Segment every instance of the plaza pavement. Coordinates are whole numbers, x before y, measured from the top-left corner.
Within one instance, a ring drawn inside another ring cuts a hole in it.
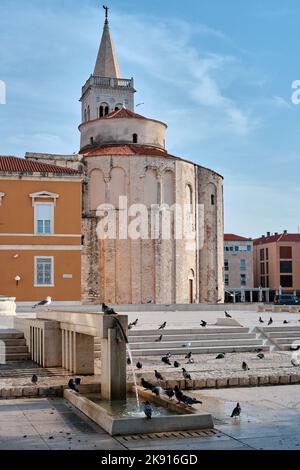
[[[133,439],[121,437],[111,437],[63,399],[35,399],[5,400],[0,401],[0,450],[121,450],[252,450],[256,449],[273,450],[300,450],[300,412],[299,385],[286,386],[216,390],[195,391],[190,393],[202,399],[204,405],[196,405],[212,413],[215,423],[215,433],[199,436],[171,436],[171,434],[145,436]],[[242,411],[241,417],[238,421],[229,417],[237,401],[241,403]]]

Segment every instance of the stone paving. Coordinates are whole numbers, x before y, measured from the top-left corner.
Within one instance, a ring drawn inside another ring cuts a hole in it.
[[[0,401],[0,450],[101,450],[225,450],[249,450],[260,449],[271,450],[300,450],[300,412],[299,385],[273,387],[194,391],[190,394],[201,398],[203,405],[196,405],[213,414],[215,421],[215,432],[203,437],[165,436],[159,435],[133,439],[121,437],[112,438],[63,399],[35,399],[5,400]],[[236,420],[230,418],[231,411],[238,400],[242,408],[241,418]]]

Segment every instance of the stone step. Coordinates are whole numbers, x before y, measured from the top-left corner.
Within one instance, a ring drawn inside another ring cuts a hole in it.
[[[300,335],[297,337],[293,337],[277,338],[273,338],[274,340],[277,344],[293,344],[291,343],[296,342],[300,344]]]
[[[264,333],[277,332],[299,332],[300,334],[300,326],[292,326],[286,325],[288,326],[272,327],[262,327],[258,328]]]
[[[219,328],[209,328],[179,329],[173,329],[157,330],[159,329],[151,330],[142,330],[134,329],[129,331],[129,337],[134,336],[158,336],[162,333],[164,336],[173,335],[178,335],[183,334],[187,335],[198,334],[218,334],[227,333],[225,334],[234,333],[248,333],[250,328],[242,327],[221,327]]]
[[[23,345],[17,346],[13,345],[15,346],[7,346],[5,347],[5,351],[6,355],[12,354],[15,353],[28,353],[28,347]]]
[[[262,343],[261,339],[252,339],[234,340],[230,339],[228,340],[217,340],[213,341],[209,340],[205,341],[196,341],[192,342],[192,348],[197,348],[220,347],[224,347],[228,346],[230,347],[243,346],[254,345],[257,347],[261,345]],[[142,343],[130,343],[132,349],[138,350],[147,349],[156,349],[161,350],[162,348],[167,349],[175,348],[183,350],[187,348],[182,348],[183,341],[177,342],[163,341],[159,343],[152,342]]]
[[[0,338],[0,341],[3,341],[5,343],[6,347],[13,346],[22,346],[22,345],[26,346],[26,340],[24,339],[4,339]]]
[[[24,335],[23,333],[15,332],[5,332],[5,329],[4,332],[0,332],[0,340],[5,341],[3,340],[16,339],[24,339]]]
[[[10,353],[6,355],[6,362],[17,362],[30,360],[30,354],[28,353]]]
[[[163,339],[164,338],[168,341],[176,341],[184,343],[190,341],[202,341],[225,340],[248,339],[256,339],[256,333],[231,333],[225,334],[227,333],[215,334],[186,334],[183,332],[182,334],[174,335],[163,335]],[[133,343],[150,342],[154,342],[160,335],[157,334],[152,336],[130,336],[129,339],[130,344]]]
[[[139,349],[141,350],[132,349],[132,353],[133,357],[158,356],[162,356],[168,352],[171,352],[172,355],[176,355],[181,356],[185,354],[190,351],[195,355],[200,354],[204,354],[225,352],[229,353],[250,352],[254,352],[258,347],[264,351],[269,351],[269,346],[265,346],[253,344],[245,346],[226,346],[204,347],[192,347],[188,349],[179,348],[161,349]]]
[[[297,331],[280,331],[276,332],[271,332],[266,335],[271,339],[281,338],[288,337],[300,337],[300,330],[299,332]]]

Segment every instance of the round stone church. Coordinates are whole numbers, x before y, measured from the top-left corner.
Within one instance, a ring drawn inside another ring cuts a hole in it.
[[[179,304],[224,302],[223,269],[223,178],[218,173],[177,156],[170,155],[166,148],[166,138],[167,124],[135,113],[134,94],[134,80],[122,78],[110,31],[107,17],[94,71],[83,87],[81,99],[82,109],[82,122],[79,127],[81,138],[80,151],[78,155],[66,157],[30,155],[30,158],[43,158],[49,162],[79,168],[84,172],[82,230],[82,303],[135,304]],[[126,229],[135,224],[133,235]],[[169,223],[169,230],[165,230],[164,223]],[[114,228],[109,226],[114,221]]]

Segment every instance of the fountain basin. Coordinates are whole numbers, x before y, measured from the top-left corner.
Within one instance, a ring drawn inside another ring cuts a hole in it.
[[[74,391],[66,389],[63,396],[78,409],[112,436],[136,434],[143,434],[173,431],[181,431],[207,429],[214,428],[212,416],[208,413],[199,411],[191,407],[183,407],[176,404],[175,400],[170,400],[160,397],[154,397],[152,393],[143,390],[142,388],[138,387],[140,397],[151,401],[154,405],[154,410],[157,406],[165,408],[166,414],[160,412],[158,416],[153,415],[152,420],[147,420],[144,415],[138,416],[133,415],[129,416],[117,416],[110,412],[106,403],[101,404],[100,394],[98,402],[95,397],[87,393],[89,387],[85,387],[85,395],[78,394]]]

